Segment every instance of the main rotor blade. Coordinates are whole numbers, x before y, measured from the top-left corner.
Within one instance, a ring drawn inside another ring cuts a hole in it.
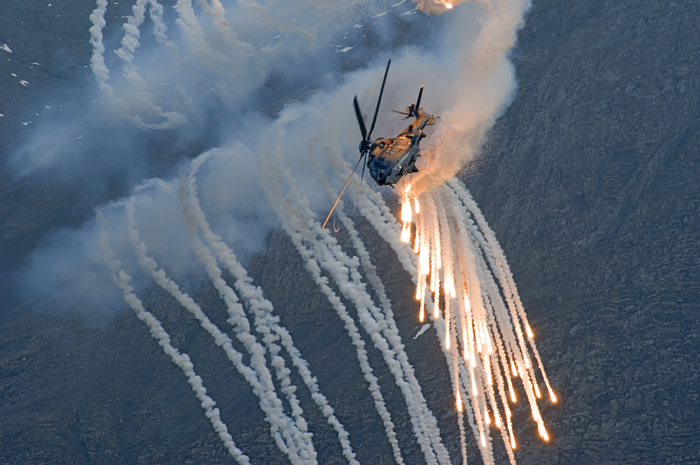
[[[421,86],[419,92],[418,101],[417,99],[416,106],[416,110],[415,108],[416,114],[418,114],[418,110],[420,109],[420,102],[421,100],[424,87],[425,86]]]
[[[324,229],[331,216],[340,200],[350,181],[360,163],[364,158],[365,155],[361,155],[358,161],[346,182],[342,190],[334,204],[322,226],[322,229]]]
[[[370,126],[369,136],[371,139],[371,135],[375,126],[379,109],[387,77],[389,69],[391,63],[391,59],[389,59],[383,80],[376,108],[371,127]]]
[[[357,96],[355,96],[353,102],[357,120],[360,127],[361,132],[363,140],[363,141],[367,139],[367,133],[365,125],[359,106],[357,99]]]
[[[391,111],[402,115],[408,116],[409,114],[409,113],[401,111],[391,109],[393,110]]]

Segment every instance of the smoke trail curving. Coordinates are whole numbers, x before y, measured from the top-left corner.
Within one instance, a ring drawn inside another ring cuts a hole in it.
[[[422,309],[434,305],[433,319],[442,324],[440,335],[452,374],[457,409],[462,410],[464,400],[469,400],[470,406],[467,416],[475,436],[479,440],[486,463],[493,463],[492,450],[488,432],[492,421],[499,430],[510,462],[514,464],[516,443],[511,420],[512,414],[508,403],[517,401],[513,378],[520,378],[528,400],[533,418],[543,439],[550,440],[536,401],[541,397],[535,369],[530,360],[530,353],[534,354],[541,375],[549,392],[551,402],[556,403],[557,399],[551,388],[533,340],[533,335],[524,313],[502,251],[492,232],[466,189],[456,178],[440,188],[417,197],[405,192],[402,207],[410,212],[404,218],[404,229],[414,220],[410,205],[417,205],[414,247],[418,251],[417,296],[421,301],[421,321],[423,317]],[[438,306],[441,301],[443,305],[442,312]],[[505,395],[506,384],[510,395]]]
[[[133,289],[130,284],[131,278],[121,267],[121,263],[114,254],[109,243],[109,239],[104,228],[104,214],[98,210],[97,215],[97,222],[99,230],[100,242],[105,260],[112,272],[114,281],[122,291],[125,302],[133,309],[139,319],[147,325],[152,336],[156,339],[163,350],[183,372],[205,411],[207,417],[232,457],[241,465],[250,465],[250,460],[235,444],[226,426],[220,418],[220,414],[215,402],[207,393],[202,381],[196,373],[188,355],[182,353],[172,346],[170,338],[158,319],[144,308],[142,301],[133,293]]]
[[[202,326],[212,337],[217,345],[223,349],[229,359],[251,385],[272,428],[271,432],[281,450],[289,454],[292,461],[299,462],[295,445],[290,445],[290,438],[295,436],[299,440],[298,436],[304,436],[282,410],[274,390],[265,385],[262,380],[269,378],[266,365],[260,362],[260,358],[252,357],[253,367],[244,364],[242,355],[233,347],[231,339],[212,322],[190,296],[180,291],[179,287],[175,282],[168,278],[164,270],[160,268],[155,260],[147,255],[147,246],[141,241],[136,225],[135,217],[136,199],[132,198],[126,206],[128,234],[134,251],[142,267],[149,272],[153,279],[191,313],[195,316]],[[260,354],[260,349],[251,342],[253,338],[249,332],[238,338],[246,345],[247,350],[252,354]],[[307,459],[314,456],[313,447],[310,442],[310,438],[306,438],[304,446],[308,451]],[[166,190],[170,187],[161,182],[155,184]],[[296,399],[292,394],[290,401],[294,406]],[[287,376],[286,387],[291,384]],[[295,422],[299,423],[299,418],[295,418]]]
[[[156,133],[175,138],[192,133],[200,143],[198,149],[172,156],[179,159],[158,174],[171,180],[152,180],[133,190],[123,209],[102,208],[98,214],[99,242],[114,280],[136,315],[183,371],[228,453],[241,464],[250,460],[234,443],[188,358],[173,348],[162,326],[136,296],[154,281],[190,313],[248,383],[268,424],[271,440],[291,463],[315,463],[320,459],[306,412],[317,407],[334,432],[347,463],[358,464],[351,429],[344,426],[262,288],[256,286],[245,269],[246,257],[264,250],[264,237],[273,228],[286,230],[309,274],[336,313],[357,354],[358,363],[385,434],[377,439],[388,444],[396,464],[410,462],[402,444],[412,440],[427,464],[446,464],[453,460],[406,352],[391,302],[355,220],[339,209],[337,221],[349,243],[341,244],[316,218],[336,198],[336,188],[349,175],[359,135],[350,103],[356,92],[363,108],[371,108],[367,96],[376,94],[375,62],[383,62],[391,51],[394,69],[384,101],[387,107],[402,107],[407,94],[426,81],[426,107],[441,117],[434,134],[425,142],[419,173],[398,186],[402,223],[397,222],[387,195],[367,183],[350,183],[348,198],[393,251],[416,285],[418,320],[431,319],[442,345],[450,378],[442,381],[452,389],[458,422],[462,462],[467,463],[467,431],[471,430],[486,464],[493,464],[492,425],[500,430],[499,435],[511,463],[515,463],[515,442],[510,405],[523,390],[543,438],[548,437],[538,405],[541,378],[553,402],[556,401],[501,247],[467,190],[454,176],[477,154],[487,132],[513,95],[514,75],[508,54],[530,2],[525,0],[485,0],[477,5],[439,0],[415,0],[422,12],[442,13],[453,10],[440,19],[417,13],[410,2],[285,2],[178,0],[171,9],[154,0],[136,0],[123,24],[107,24],[108,8],[117,7],[98,0],[91,16],[91,68],[102,98],[97,110],[118,115],[138,128],[144,144],[129,143],[115,153],[129,165],[149,161]],[[215,326],[207,309],[183,290],[186,273],[204,275],[225,306],[230,327]],[[395,405],[405,406],[411,432],[400,438]],[[391,136],[401,122],[381,116],[377,130]],[[401,402],[387,404],[384,378],[396,384]],[[168,208],[151,208],[139,216],[156,192],[168,199]],[[41,167],[76,162],[56,156]],[[370,362],[367,344],[372,344],[381,358]],[[413,43],[396,45],[394,38],[409,36]],[[179,161],[179,174],[162,174]],[[99,138],[100,124],[87,128]],[[122,268],[138,270],[133,280]],[[28,166],[41,158],[26,158]],[[125,225],[108,231],[106,225]],[[312,402],[301,393],[304,386]]]
[[[221,238],[212,231],[207,221],[198,199],[197,192],[196,176],[202,164],[206,162],[211,153],[207,153],[201,156],[190,165],[190,170],[186,179],[186,183],[181,190],[181,199],[188,222],[195,224],[200,229],[220,260],[236,279],[235,286],[246,300],[249,307],[255,314],[255,326],[272,353],[277,354],[281,350],[277,343],[278,339],[282,346],[291,357],[294,364],[311,394],[313,399],[329,423],[336,431],[345,456],[349,463],[354,464],[358,463],[348,438],[348,433],[336,417],[326,398],[320,391],[317,381],[312,375],[307,364],[294,344],[288,331],[279,324],[279,318],[273,314],[272,304],[264,297],[260,288],[253,285],[245,269],[238,261],[233,251],[225,244]],[[290,386],[291,382],[288,377],[283,383]],[[278,356],[279,364],[284,365],[284,360]]]

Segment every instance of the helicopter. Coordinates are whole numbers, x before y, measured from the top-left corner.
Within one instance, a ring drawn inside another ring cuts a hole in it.
[[[363,180],[365,167],[369,170],[371,176],[379,186],[392,186],[407,174],[419,172],[415,165],[417,158],[420,154],[420,142],[426,135],[423,131],[426,125],[435,125],[436,117],[425,112],[420,106],[424,86],[420,87],[417,101],[406,107],[406,111],[391,110],[395,112],[406,116],[404,119],[415,118],[400,134],[393,138],[377,138],[373,143],[371,137],[375,126],[391,62],[390,59],[387,64],[371,126],[368,133],[359,105],[356,94],[353,101],[353,106],[362,137],[359,147],[360,157],[331,210],[322,227],[325,227],[359,165],[364,159],[362,174]]]

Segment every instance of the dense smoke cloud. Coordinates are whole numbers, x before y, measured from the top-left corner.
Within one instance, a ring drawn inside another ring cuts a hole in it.
[[[386,242],[416,286],[420,321],[431,318],[446,357],[456,409],[463,463],[467,462],[466,425],[471,428],[485,464],[495,464],[490,436],[493,418],[511,464],[515,465],[515,436],[505,387],[515,403],[512,377],[520,379],[541,437],[549,439],[537,401],[542,396],[536,371],[543,380],[552,403],[557,401],[532,340],[533,336],[502,250],[466,188],[454,176],[477,155],[486,133],[511,100],[515,87],[513,68],[507,57],[529,2],[522,0],[470,3],[419,0],[416,9],[411,2],[341,2],[337,5],[299,0],[263,3],[178,0],[171,10],[152,0],[137,0],[115,37],[106,0],[98,0],[91,18],[92,70],[97,86],[79,109],[67,106],[62,117],[46,120],[11,159],[11,166],[21,177],[49,173],[76,188],[113,183],[118,176],[139,180],[127,189],[106,191],[111,201],[93,206],[95,215],[78,229],[65,229],[46,237],[25,263],[16,281],[20,294],[37,307],[50,305],[53,311],[84,309],[92,322],[108,320],[121,298],[144,324],[167,356],[181,369],[223,445],[238,464],[250,464],[245,438],[239,448],[189,356],[174,344],[166,328],[145,302],[153,287],[171,297],[208,333],[252,390],[269,427],[272,441],[293,465],[319,463],[318,444],[304,414],[308,402],[297,394],[300,380],[337,436],[347,462],[358,463],[350,438],[265,293],[249,276],[245,266],[252,254],[265,252],[265,239],[274,228],[285,231],[307,271],[345,327],[397,465],[405,463],[396,424],[367,348],[370,341],[390,372],[405,402],[413,436],[427,463],[454,463],[403,346],[386,289],[357,227],[341,206],[335,213],[350,247],[320,224],[358,159],[359,128],[351,103],[356,93],[366,123],[371,124],[385,64],[391,58],[391,71],[374,136],[391,138],[410,123],[389,111],[408,107],[424,84],[423,110],[440,118],[423,145],[418,174],[404,177],[395,190],[380,188],[371,181],[351,183],[346,197]],[[215,289],[227,316],[223,327],[209,318],[202,291]],[[402,227],[383,198],[400,193]],[[420,12],[450,13],[439,17]]]
[[[342,158],[355,165],[360,134],[350,103],[357,93],[366,121],[370,121],[387,59],[393,60],[375,135],[391,137],[408,124],[389,109],[402,109],[416,99],[419,85],[426,85],[422,107],[441,118],[424,143],[417,188],[428,189],[450,178],[475,155],[486,132],[514,90],[513,72],[505,53],[514,36],[500,37],[498,22],[520,20],[527,5],[522,2],[506,7],[501,4],[486,9],[469,2],[454,8],[450,14],[438,17],[416,12],[410,2],[310,2],[300,0],[277,2],[272,9],[253,1],[197,4],[179,0],[174,9],[139,0],[121,28],[105,27],[108,3],[99,0],[92,16],[91,40],[94,48],[91,65],[96,84],[80,109],[71,109],[38,125],[32,137],[10,157],[10,167],[22,177],[51,172],[58,181],[100,186],[118,174],[134,181],[146,176],[158,179],[135,184],[136,224],[151,252],[178,278],[196,269],[178,196],[179,184],[190,160],[207,148],[211,155],[198,174],[202,206],[214,230],[244,258],[263,249],[266,233],[278,224],[260,186],[279,182],[260,169],[262,157],[279,156],[318,215],[325,215],[332,204],[318,174],[342,186],[342,176],[328,160]],[[80,228],[47,238],[24,265],[19,281],[23,294],[48,297],[59,289],[73,289],[76,303],[85,297],[97,303],[100,295],[112,300],[115,292],[106,269],[100,271],[94,252],[97,242],[92,221]],[[139,268],[129,247],[124,224],[124,200],[96,208],[102,211],[116,254],[137,277]],[[64,263],[71,263],[58,280],[51,278]]]
[[[530,5],[528,0],[511,2],[497,1],[489,4],[477,36],[473,36],[475,30],[467,28],[459,30],[453,40],[460,45],[461,59],[454,61],[458,68],[452,95],[452,103],[446,110],[432,140],[436,144],[424,151],[424,158],[419,166],[421,170],[413,186],[419,191],[429,191],[449,180],[462,168],[474,159],[481,147],[485,135],[510,102],[515,90],[515,74],[508,53],[515,43],[516,35],[522,24],[523,18]],[[460,8],[461,15],[466,9]]]

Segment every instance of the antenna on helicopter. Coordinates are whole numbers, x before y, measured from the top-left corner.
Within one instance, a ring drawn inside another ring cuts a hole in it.
[[[391,62],[389,58],[383,79],[381,88],[371,126],[368,133],[365,125],[356,95],[353,100],[353,105],[356,117],[361,131],[362,139],[359,146],[360,156],[353,170],[347,180],[341,192],[323,224],[322,229],[325,227],[344,192],[361,161],[365,160],[363,166],[362,177],[363,177],[366,164],[366,159],[368,154],[372,148],[371,136],[375,127],[383,93]]]

